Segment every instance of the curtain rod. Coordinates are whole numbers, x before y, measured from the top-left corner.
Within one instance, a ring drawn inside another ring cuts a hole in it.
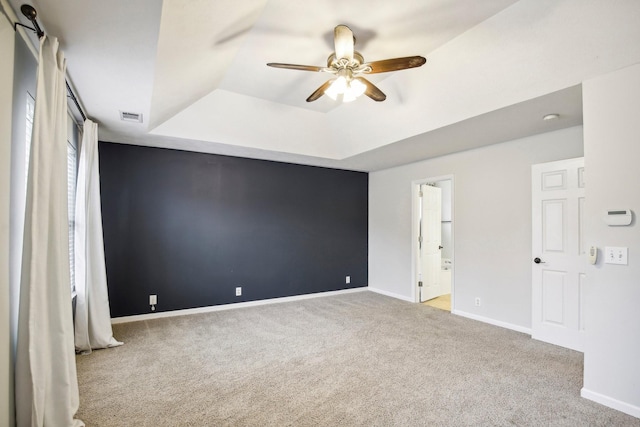
[[[39,39],[44,36],[44,32],[39,25],[37,21],[37,13],[34,7],[27,4],[23,4],[20,9],[23,15],[33,24],[33,28],[18,22],[14,23],[14,31],[17,31],[17,26],[21,26],[30,30],[36,33]],[[68,80],[65,79],[66,89],[67,87],[68,97],[72,100],[79,112],[84,122],[87,118],[78,100],[70,86]]]

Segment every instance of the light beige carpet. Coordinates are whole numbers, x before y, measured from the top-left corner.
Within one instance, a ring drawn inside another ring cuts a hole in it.
[[[357,293],[203,314],[116,325],[113,333],[126,345],[77,357],[81,402],[78,416],[91,426],[356,426],[640,426],[640,420],[579,397],[582,380],[582,354],[533,340],[523,334],[470,320],[420,304],[411,304],[369,292]]]

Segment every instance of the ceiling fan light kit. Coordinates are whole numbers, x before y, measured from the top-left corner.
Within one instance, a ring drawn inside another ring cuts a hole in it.
[[[346,25],[337,25],[334,30],[334,40],[335,52],[329,56],[326,67],[280,63],[268,63],[267,65],[272,67],[307,71],[333,73],[336,77],[327,81],[309,96],[306,101],[311,102],[316,100],[325,94],[333,100],[340,99],[344,102],[351,102],[363,94],[376,101],[380,102],[386,100],[386,95],[370,81],[366,79],[361,75],[381,73],[419,67],[426,63],[426,58],[419,56],[397,58],[365,63],[362,55],[354,50],[355,38],[351,30]]]
[[[350,73],[344,73],[345,75],[340,75],[335,79],[331,80],[331,84],[328,89],[326,89],[324,93],[332,99],[337,100],[339,96],[342,96],[342,102],[351,102],[366,92],[366,85],[357,79],[354,79]]]

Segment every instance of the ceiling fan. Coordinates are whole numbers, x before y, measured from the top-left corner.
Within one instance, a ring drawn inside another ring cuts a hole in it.
[[[345,25],[337,25],[334,30],[334,41],[335,51],[328,58],[326,67],[280,63],[268,63],[267,65],[272,67],[308,71],[331,73],[335,76],[316,89],[305,101],[310,102],[315,101],[325,94],[335,100],[341,97],[344,102],[349,102],[364,94],[376,101],[383,101],[387,98],[383,92],[362,75],[395,71],[422,66],[427,60],[421,56],[412,56],[369,62],[364,62],[363,56],[358,52],[354,50],[355,38],[350,28]]]

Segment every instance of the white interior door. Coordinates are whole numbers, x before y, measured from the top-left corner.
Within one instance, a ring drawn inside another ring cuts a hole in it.
[[[434,298],[442,294],[440,287],[441,255],[441,211],[442,213],[441,188],[424,184],[420,186],[421,195],[420,202],[419,248],[418,253],[419,260],[418,265],[418,281],[423,285],[419,288],[421,302]]]
[[[583,351],[584,334],[584,314],[583,309],[586,257],[586,250],[583,235],[583,220],[585,195],[584,180],[584,158],[578,158],[532,166],[532,310],[532,338],[580,351]]]

